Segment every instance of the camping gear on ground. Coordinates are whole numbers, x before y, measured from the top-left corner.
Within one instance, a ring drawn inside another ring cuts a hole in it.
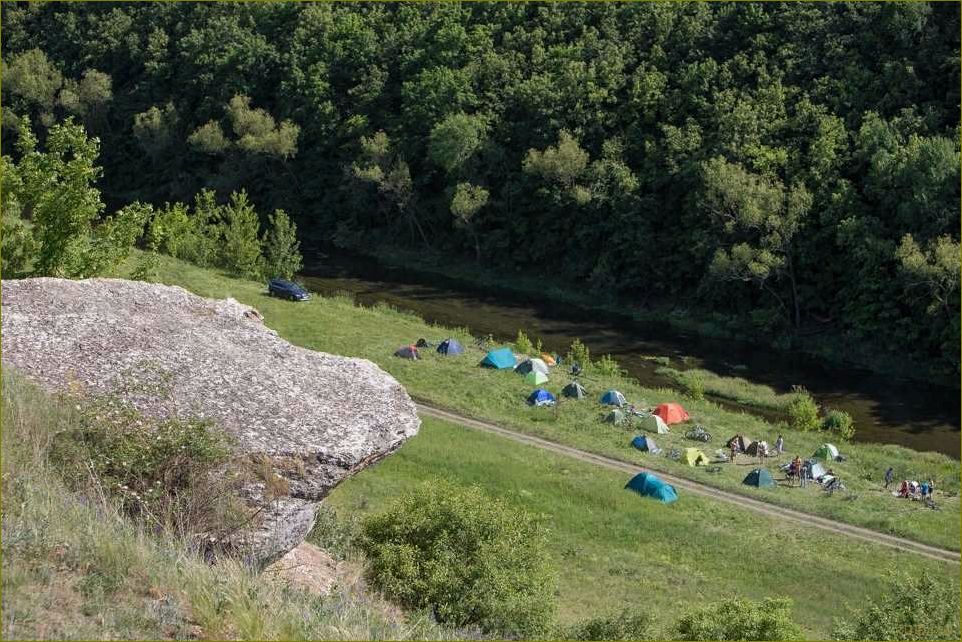
[[[582,371],[581,365],[577,363],[573,363],[570,369],[570,374],[574,376],[578,376]]]
[[[687,439],[701,441],[706,443],[711,440],[711,435],[701,424],[696,424],[693,429],[685,433],[685,438]]]
[[[463,347],[455,338],[448,338],[440,343],[437,348],[437,353],[444,355],[454,355],[461,354],[465,351]]]
[[[619,407],[624,406],[627,402],[624,395],[620,392],[613,389],[609,389],[601,396],[600,401],[601,404],[617,406]]]
[[[682,422],[688,420],[690,417],[686,410],[680,404],[674,403],[659,404],[655,409],[654,413],[662,418],[669,425]]]
[[[714,453],[715,461],[720,463],[721,462],[728,462],[730,458],[730,453],[722,449],[716,449]]]
[[[516,362],[513,354],[509,348],[502,348],[489,351],[479,364],[480,366],[498,369],[504,369],[513,368]]]
[[[428,341],[422,337],[423,338],[419,338],[415,344],[416,347],[421,348],[429,347],[433,347],[434,344]]]
[[[733,442],[735,443],[737,452],[745,452],[753,440],[749,437],[741,435],[735,435],[725,443],[730,449]]]
[[[406,359],[415,360],[419,359],[419,353],[417,347],[413,345],[407,345],[399,348],[393,355]]]
[[[555,397],[549,392],[540,388],[535,390],[528,396],[527,400],[528,404],[535,406],[548,406],[555,405],[556,401]]]
[[[770,472],[768,470],[760,468],[756,468],[749,473],[743,480],[743,484],[758,487],[775,487],[776,483]]]
[[[646,472],[641,472],[634,477],[626,484],[625,488],[633,491],[645,497],[650,497],[663,503],[670,503],[676,501],[678,497],[675,489],[652,473]]]
[[[700,450],[696,448],[684,448],[682,455],[682,460],[690,466],[706,465],[709,464],[709,458]]]
[[[834,460],[839,454],[838,449],[833,445],[829,443],[824,443],[813,453],[813,458],[825,460]]]
[[[552,367],[557,365],[556,359],[551,355],[543,351],[540,356],[542,361],[547,365]]]
[[[544,374],[535,370],[530,371],[524,377],[524,382],[534,385],[539,385],[543,383],[548,381],[548,377]]]
[[[604,421],[615,425],[620,425],[624,424],[625,420],[625,416],[623,412],[619,410],[615,409],[610,412],[605,416]]]
[[[571,382],[562,389],[562,393],[565,397],[577,399],[582,399],[587,396],[587,392],[581,384],[577,382]]]
[[[543,360],[535,358],[537,359],[526,359],[520,363],[515,368],[515,372],[522,375],[527,374],[533,371],[537,371],[545,375],[551,374],[548,365]]]
[[[769,455],[770,450],[766,441],[753,441],[748,447],[745,452],[749,455],[761,457],[765,457]]]
[[[670,432],[668,427],[660,417],[656,415],[648,415],[640,417],[639,427],[644,431],[658,434],[667,434]]]
[[[645,435],[638,435],[632,441],[632,446],[642,451],[654,454],[660,453],[661,449],[657,447],[653,439]]]

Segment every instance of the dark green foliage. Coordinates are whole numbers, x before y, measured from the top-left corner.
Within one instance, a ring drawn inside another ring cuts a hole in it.
[[[129,202],[186,202],[206,187],[222,195],[244,188],[259,211],[291,211],[303,237],[368,250],[383,245],[432,248],[502,269],[525,267],[570,283],[584,283],[604,298],[684,306],[734,329],[791,345],[795,336],[822,329],[950,376],[959,372],[959,6],[953,3],[734,3],[468,4],[142,3],[112,6],[89,3],[4,4],[4,152],[15,157],[21,124],[29,118],[42,133],[71,113],[103,142],[103,194],[112,211]]]
[[[461,488],[441,480],[419,486],[402,497],[387,511],[367,518],[363,523],[360,544],[368,559],[370,577],[377,587],[406,607],[431,609],[439,621],[459,625],[476,625],[490,633],[513,636],[532,637],[544,632],[551,622],[556,608],[555,573],[547,551],[547,532],[534,518],[485,495],[479,487]]]
[[[821,426],[822,430],[833,432],[845,440],[851,440],[855,434],[855,427],[852,418],[847,412],[839,410],[831,409],[826,414],[822,421]]]
[[[245,191],[231,193],[230,202],[222,208],[224,245],[221,251],[221,265],[237,275],[252,278],[259,277],[263,270],[263,259],[260,245],[258,216]]]
[[[960,639],[959,618],[959,593],[950,586],[923,572],[920,576],[912,577],[902,573],[893,573],[879,598],[861,606],[849,619],[836,620],[833,638],[837,640],[956,640]]]
[[[743,599],[730,599],[690,610],[677,621],[676,628],[680,640],[762,640],[769,641],[796,640],[801,638],[801,629],[791,618],[792,601],[788,599],[778,599],[766,598],[761,603]]]
[[[589,641],[612,640],[623,641],[648,639],[652,617],[645,613],[638,613],[635,607],[605,616],[590,619],[583,621],[563,632],[560,639],[569,640],[584,640]]]
[[[302,259],[299,249],[296,224],[292,222],[284,210],[276,210],[269,218],[269,228],[265,233],[263,243],[265,262],[265,274],[268,278],[278,276],[291,280],[302,267]]]
[[[796,430],[803,431],[810,431],[818,429],[820,425],[820,421],[818,415],[818,406],[814,400],[808,395],[800,395],[789,403],[787,409],[791,427]]]

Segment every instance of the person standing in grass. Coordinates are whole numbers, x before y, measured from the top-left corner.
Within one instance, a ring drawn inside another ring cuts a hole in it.
[[[778,455],[782,455],[784,448],[784,442],[783,437],[780,433],[775,443],[775,450]]]
[[[929,479],[925,485],[926,491],[924,494],[927,498],[932,499],[934,492],[934,488],[935,484],[933,479]]]
[[[894,469],[890,466],[886,471],[884,475],[885,485],[884,483],[884,488],[887,489],[894,479]]]

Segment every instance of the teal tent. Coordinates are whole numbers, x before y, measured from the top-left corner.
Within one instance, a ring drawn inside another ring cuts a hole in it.
[[[617,390],[609,389],[600,397],[600,403],[606,405],[623,406],[627,404],[627,402],[623,394]]]
[[[756,468],[749,473],[743,480],[743,484],[758,487],[775,487],[776,483],[771,474],[767,469]]]
[[[641,472],[634,477],[626,484],[625,488],[636,492],[643,496],[652,498],[664,503],[670,503],[676,501],[678,497],[675,489],[652,473],[645,472]]]
[[[509,348],[502,348],[488,352],[479,365],[486,367],[498,369],[506,369],[515,367],[515,356]]]

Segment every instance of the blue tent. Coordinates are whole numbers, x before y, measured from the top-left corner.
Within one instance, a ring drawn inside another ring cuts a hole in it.
[[[622,406],[627,404],[626,399],[622,393],[614,389],[610,389],[601,396],[600,403],[607,405]]]
[[[656,455],[661,450],[650,437],[643,435],[638,435],[632,441],[632,446],[642,451],[649,452]]]
[[[481,366],[499,369],[506,369],[515,367],[515,356],[509,348],[502,348],[488,352],[480,364]]]
[[[674,488],[653,474],[646,472],[641,472],[631,479],[625,487],[638,493],[643,496],[650,497],[664,503],[670,503],[675,501],[679,498]]]
[[[540,388],[532,392],[527,399],[527,402],[531,405],[537,406],[554,405],[556,401],[555,397],[549,392]]]
[[[463,347],[456,339],[448,338],[439,344],[437,348],[437,353],[444,355],[452,355],[461,354],[465,351]]]

